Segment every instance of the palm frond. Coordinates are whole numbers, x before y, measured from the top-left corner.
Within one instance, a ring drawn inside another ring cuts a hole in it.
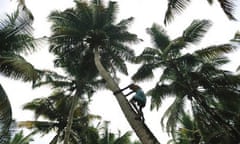
[[[9,130],[12,120],[12,111],[10,102],[6,93],[0,83],[0,134],[1,142],[5,142],[6,143],[9,139]]]
[[[234,42],[238,42],[239,44],[240,40],[240,32],[238,31],[237,31],[234,36],[234,38],[229,41]]]
[[[180,117],[184,111],[183,109],[185,104],[185,102],[184,98],[176,97],[174,101],[168,108],[163,115],[161,121],[162,126],[164,127],[164,120],[167,119],[166,126],[166,128],[167,132],[172,134],[173,136],[174,134],[178,120],[180,119]]]
[[[24,136],[23,131],[22,129],[20,132],[16,133],[12,139],[11,138],[10,144],[28,144],[32,141],[34,141],[32,137],[36,132],[37,131],[34,131],[30,133],[26,136]]]
[[[26,53],[26,54],[35,50],[35,44],[36,44],[32,34],[33,27],[32,29],[31,23],[21,12],[17,11],[16,11],[10,15],[7,15],[7,18],[3,20],[1,20],[0,25],[0,42],[1,40],[0,47],[1,51],[0,54],[8,52],[15,53],[19,53],[23,52]]]
[[[40,70],[38,71],[39,75],[40,78],[36,81],[34,82],[33,87],[34,88],[39,87],[45,85],[50,85],[54,88],[60,87],[65,88],[63,87],[70,88],[72,86],[74,86],[74,83],[72,79],[71,78],[71,77],[64,76],[57,73],[53,71],[45,70]]]
[[[168,0],[168,5],[167,9],[165,13],[164,23],[165,25],[173,21],[174,17],[178,14],[182,13],[184,9],[188,6],[191,1],[189,0]],[[227,16],[230,20],[236,20],[235,16],[233,15],[235,6],[235,2],[230,0],[218,0],[219,3],[222,9]],[[209,4],[213,4],[213,0],[207,0]]]
[[[112,63],[117,70],[119,70],[119,72],[121,72],[126,75],[128,75],[127,66],[123,60],[124,59],[118,58],[120,57],[115,57],[112,62]]]
[[[183,33],[183,37],[185,42],[190,43],[194,43],[192,44],[200,42],[201,39],[207,31],[211,25],[211,22],[208,20],[194,20],[187,28]]]
[[[169,96],[173,96],[174,93],[172,88],[170,88],[172,87],[167,85],[161,84],[163,85],[157,85],[152,89],[149,90],[146,94],[146,95],[151,96],[151,110],[155,108],[158,109],[159,109],[161,105],[163,100],[167,97]]]
[[[152,42],[156,48],[157,48],[162,51],[163,51],[163,49],[167,47],[170,43],[170,40],[164,28],[159,25],[155,24],[153,24],[151,28],[147,28],[147,33],[150,34],[152,41]]]
[[[109,0],[108,5],[106,9],[106,13],[108,16],[107,15],[108,20],[106,20],[110,23],[109,24],[113,22],[115,22],[116,18],[116,14],[118,10],[118,6],[116,2],[112,1],[110,1]]]
[[[168,7],[166,11],[164,20],[164,24],[170,23],[174,18],[176,14],[180,14],[186,7],[190,2],[190,0],[168,0]]]
[[[152,48],[148,47],[144,49],[142,53],[138,56],[134,58],[134,63],[138,63],[137,64],[142,62],[145,63],[156,63],[160,61],[161,61],[161,52],[158,50],[154,48]]]
[[[171,67],[166,67],[163,71],[163,72],[160,78],[161,79],[159,80],[164,82],[165,81],[169,81],[176,80],[176,74],[175,70]]]
[[[23,105],[23,109],[26,110],[30,110],[34,111],[35,115],[35,119],[37,119],[41,116],[42,116],[51,120],[56,120],[59,115],[59,113],[56,109],[56,108],[51,100],[52,99],[46,98],[38,98],[36,99],[35,99],[31,102],[29,102]],[[54,93],[54,95],[56,95],[64,97],[64,94],[62,93]],[[63,104],[62,106],[64,106]],[[64,108],[66,108],[65,106]]]
[[[56,122],[42,121],[18,121],[17,123],[18,127],[20,127],[30,129],[34,129],[44,132],[44,131],[47,132],[51,131],[57,124]]]
[[[122,44],[118,42],[114,42],[112,43],[114,46],[114,48],[110,47],[108,47],[106,52],[102,54],[103,58],[101,59],[105,59],[104,55],[105,56],[106,54],[106,58],[109,58],[114,60],[117,57],[123,59],[127,61],[132,62],[134,57],[135,57],[135,53],[134,50],[130,49],[130,47],[126,45]],[[112,55],[109,55],[110,54]]]
[[[230,52],[234,50],[236,47],[230,44],[224,44],[220,45],[212,46],[199,50],[195,51],[194,53],[201,58],[207,59],[212,60],[210,59],[214,59]]]
[[[126,19],[122,19],[120,22],[118,22],[116,26],[123,30],[127,30],[128,29],[128,25],[129,26],[133,23],[134,19],[134,17],[130,17]]]
[[[156,65],[152,64],[144,64],[146,65],[142,65],[138,70],[132,77],[132,80],[136,81],[140,81],[145,80],[152,79],[154,75],[153,73],[153,69],[156,68]]]
[[[20,79],[24,81],[34,81],[38,79],[39,78],[38,71],[29,63],[22,57],[19,55],[12,55],[8,56],[0,56],[0,72],[9,77],[15,79]]]
[[[235,6],[235,5],[234,1],[230,0],[219,0],[217,1],[221,4],[220,5],[224,12],[230,20],[236,20],[235,16],[233,14]]]
[[[118,138],[116,139],[114,143],[119,144],[117,143],[122,144],[126,144],[130,143],[131,132],[127,131],[129,132],[127,132]]]

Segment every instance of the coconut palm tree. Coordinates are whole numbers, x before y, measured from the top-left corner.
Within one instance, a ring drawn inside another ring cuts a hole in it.
[[[170,22],[174,19],[175,15],[179,14],[180,13],[186,9],[186,7],[192,2],[189,0],[168,0],[168,6],[165,15],[164,23],[166,24]],[[230,20],[236,20],[235,16],[233,15],[234,11],[235,4],[234,1],[228,0],[220,0],[218,1],[223,11]],[[212,0],[207,0],[207,2],[211,5],[212,5],[214,1]]]
[[[89,3],[86,2],[76,1],[76,5],[74,8],[68,9],[62,12],[56,11],[50,14],[49,18],[52,23],[52,35],[50,39],[50,52],[54,53],[58,57],[57,61],[67,61],[73,65],[79,65],[79,60],[84,59],[88,62],[84,69],[88,76],[98,78],[99,74],[105,81],[107,88],[114,92],[120,89],[117,84],[114,78],[117,69],[124,74],[128,74],[125,60],[131,62],[134,56],[134,51],[129,48],[128,43],[134,43],[139,41],[136,35],[128,32],[127,30],[130,23],[132,22],[133,18],[124,19],[118,23],[114,22],[116,21],[117,3],[110,1],[106,8],[101,0],[94,0]],[[143,143],[151,144],[152,143],[159,143],[144,123],[135,119],[137,115],[132,109],[127,100],[122,93],[116,94],[116,97],[120,106],[130,124]],[[89,75],[89,70],[91,70],[91,75]],[[69,55],[74,52],[73,56]]]
[[[69,111],[72,105],[72,100],[74,97],[70,95],[67,95],[65,91],[58,90],[54,92],[51,96],[44,98],[38,98],[24,105],[24,109],[34,111],[36,120],[34,121],[24,121],[18,122],[18,126],[22,127],[26,127],[30,129],[34,129],[41,133],[46,134],[53,131],[56,131],[56,134],[50,143],[53,144],[64,141],[65,133],[64,129],[65,129],[68,122]],[[94,128],[89,125],[90,120],[94,118],[98,118],[100,117],[89,114],[87,108],[88,102],[78,99],[78,101],[74,108],[73,118],[72,125],[70,131],[69,143],[73,144],[82,143],[87,143],[89,136],[96,135]],[[38,120],[41,117],[45,119],[44,121]]]
[[[184,108],[187,102],[190,102],[194,118],[199,123],[197,124],[204,123],[205,129],[210,125],[216,130],[225,131],[225,134],[230,136],[236,140],[239,135],[239,131],[235,126],[234,122],[226,117],[220,112],[225,110],[223,108],[219,109],[218,104],[227,105],[232,105],[232,109],[227,112],[235,115],[236,117],[235,109],[239,109],[239,106],[234,102],[239,102],[239,92],[238,88],[239,84],[239,75],[236,75],[229,71],[218,68],[230,61],[222,55],[234,49],[232,45],[228,44],[218,45],[196,50],[192,53],[188,53],[181,51],[185,48],[189,48],[190,44],[194,44],[200,41],[208,29],[211,24],[210,21],[204,20],[194,20],[189,27],[186,28],[181,36],[173,40],[171,40],[163,28],[155,24],[150,28],[148,29],[148,33],[151,35],[155,48],[146,48],[140,56],[135,59],[139,61],[144,63],[139,69],[137,73],[133,75],[133,79],[137,81],[153,77],[153,69],[162,68],[162,73],[155,87],[148,92],[152,97],[152,108],[159,108],[162,101],[166,97],[171,96],[175,98],[173,103],[169,107],[164,114],[162,120],[162,125],[165,119],[167,119],[166,124],[167,131],[171,133],[176,131],[176,126],[179,119],[184,112]]]

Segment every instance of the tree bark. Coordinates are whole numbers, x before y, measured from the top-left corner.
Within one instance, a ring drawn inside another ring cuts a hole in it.
[[[132,128],[135,132],[138,137],[143,144],[160,144],[160,143],[150,130],[145,124],[142,120],[137,120],[136,117],[138,117],[137,113],[133,110],[125,96],[121,93],[119,93],[115,95],[115,96],[120,106],[120,107],[129,123]],[[109,89],[113,92],[114,92],[120,89],[118,85],[117,84],[106,70],[101,63],[100,59],[100,55],[98,51],[94,51],[94,56],[95,64],[100,74],[106,81]]]
[[[69,112],[67,123],[66,127],[65,128],[64,143],[64,144],[68,144],[69,142],[70,135],[73,119],[75,106],[76,106],[78,100],[78,96],[77,93],[73,96],[72,100],[71,105]]]

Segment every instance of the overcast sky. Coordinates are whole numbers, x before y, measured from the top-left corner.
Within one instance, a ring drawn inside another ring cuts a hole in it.
[[[167,32],[170,36],[173,39],[181,35],[184,29],[195,19],[208,19],[212,21],[213,25],[200,44],[195,47],[199,48],[219,44],[226,43],[231,39],[232,39],[236,31],[240,29],[240,22],[229,21],[217,3],[210,7],[207,2],[202,0],[202,1],[197,0],[192,2],[188,8],[180,15],[178,15],[174,21],[166,27]],[[163,26],[163,21],[165,12],[167,5],[167,0],[117,0],[119,5],[119,12],[118,16],[119,20],[133,16],[135,19],[131,27],[130,31],[137,34],[141,38],[145,41],[132,47],[139,53],[146,47],[152,46],[150,42],[149,35],[146,34],[146,28],[151,26],[154,22]],[[50,91],[47,87],[31,90],[31,83],[24,83],[20,81],[14,81],[0,75],[1,83],[8,95],[13,108],[13,117],[18,120],[29,120],[34,118],[31,112],[21,110],[23,104],[30,101],[31,99],[43,96],[48,96]],[[90,107],[91,112],[102,116],[103,120],[111,121],[110,125],[110,129],[115,132],[118,130],[125,132],[131,130],[116,101],[111,91],[100,91],[94,95],[92,103]],[[70,0],[26,0],[26,4],[32,12],[35,18],[34,22],[35,34],[36,37],[48,36],[50,33],[49,29],[50,25],[46,18],[51,10],[62,9],[73,6],[73,2]],[[163,108],[156,112],[156,110],[150,113],[149,106],[149,99],[147,105],[144,109],[146,123],[154,133],[162,144],[165,144],[168,139],[167,134],[161,131],[160,122],[161,115],[169,104],[169,100],[165,102]],[[39,46],[39,50],[32,55],[28,56],[27,59],[33,63],[37,69],[53,69],[53,55],[48,54],[47,45],[43,44]],[[2,17],[4,13],[9,12],[16,8],[15,0],[1,0],[0,5],[0,16]],[[120,85],[122,87],[128,85],[131,81],[130,77],[135,72],[137,67],[133,65],[129,66],[130,75],[128,76],[123,76]],[[228,68],[235,70],[238,64],[237,59],[239,53],[236,52],[230,55],[234,62]],[[144,91],[146,91],[156,84],[153,80],[149,82],[139,83],[142,87]],[[41,138],[31,143],[33,144],[41,144],[49,142],[49,137],[45,138]],[[156,77],[159,77],[158,74],[156,71]]]

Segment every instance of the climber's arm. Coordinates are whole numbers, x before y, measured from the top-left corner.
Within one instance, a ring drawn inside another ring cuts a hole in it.
[[[113,94],[115,95],[129,88],[132,84],[128,85],[128,86],[124,88],[114,92]],[[133,92],[129,92],[126,96],[132,93]]]
[[[127,96],[135,92],[136,91],[132,91],[128,93],[124,96]]]

